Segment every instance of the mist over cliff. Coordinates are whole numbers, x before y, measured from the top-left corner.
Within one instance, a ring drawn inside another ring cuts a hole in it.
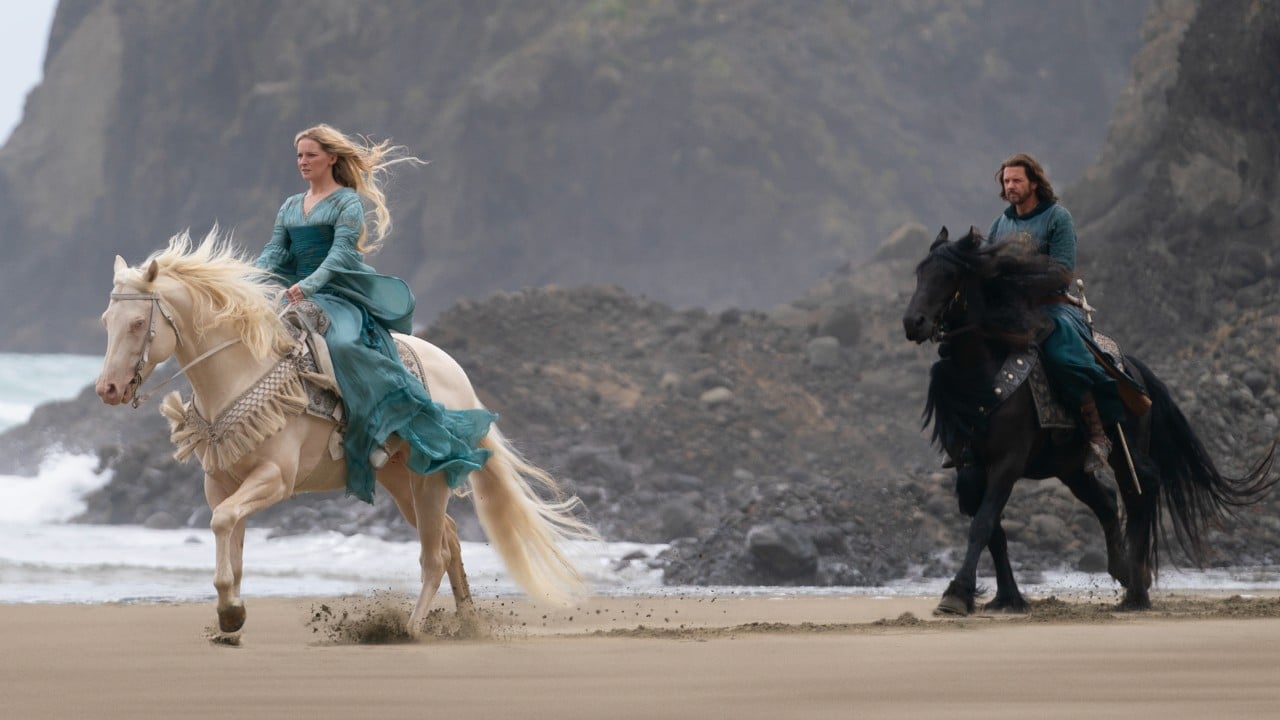
[[[387,248],[372,261],[412,282],[424,325],[459,298],[546,284],[611,284],[679,306],[767,308],[795,298],[841,262],[866,258],[886,234],[904,221],[984,225],[998,208],[990,177],[1000,158],[1025,149],[1044,158],[1060,184],[1078,178],[1097,155],[1135,53],[1148,0],[1025,3],[1018,0],[776,3],[769,0],[578,0],[438,2],[63,0],[52,27],[43,82],[30,94],[22,122],[0,152],[0,224],[6,260],[0,268],[0,350],[99,350],[103,340],[95,322],[104,304],[115,253],[136,264],[181,228],[203,233],[216,221],[252,253],[264,243],[279,202],[299,189],[290,144],[295,131],[318,122],[403,143],[430,165],[400,172],[389,189],[396,228]]]

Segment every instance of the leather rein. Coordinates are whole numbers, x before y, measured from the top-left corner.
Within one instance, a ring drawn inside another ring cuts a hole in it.
[[[176,345],[182,345],[182,337],[174,318],[157,293],[138,293],[114,292],[109,295],[112,301],[123,300],[146,301],[151,303],[148,322],[149,326],[134,373],[129,385],[135,395],[130,405],[135,409],[173,381],[185,373],[191,368],[227,347],[241,342],[241,338],[233,338],[217,345],[203,353],[181,368],[178,372],[143,395],[138,394],[144,381],[142,370],[149,362],[149,356],[152,342],[156,336],[156,315],[163,317],[175,334]]]

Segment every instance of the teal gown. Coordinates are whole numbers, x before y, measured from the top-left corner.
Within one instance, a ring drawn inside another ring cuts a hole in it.
[[[346,434],[343,443],[348,472],[347,493],[372,503],[375,479],[369,460],[370,453],[394,433],[409,444],[408,467],[419,474],[443,472],[451,489],[484,465],[491,452],[477,446],[497,416],[484,409],[449,410],[432,400],[424,387],[403,367],[389,330],[407,334],[412,331],[411,320],[416,301],[406,282],[398,278],[377,274],[363,259],[356,247],[364,224],[364,208],[358,193],[344,186],[318,202],[308,214],[303,212],[303,194],[292,196],[279,209],[272,236],[255,265],[278,276],[286,287],[296,284],[329,315],[330,322],[325,337],[345,407]]]

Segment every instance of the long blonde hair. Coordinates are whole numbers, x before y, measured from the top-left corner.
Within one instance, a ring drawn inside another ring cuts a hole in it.
[[[336,156],[333,172],[334,180],[339,184],[353,189],[372,205],[374,216],[374,233],[371,241],[363,226],[357,248],[363,254],[379,249],[391,228],[391,220],[384,193],[380,185],[388,167],[403,162],[424,163],[420,159],[406,154],[408,148],[392,144],[388,139],[376,144],[366,137],[353,138],[326,124],[320,124],[297,133],[294,140],[295,149],[301,140],[309,139],[317,143],[325,153]]]

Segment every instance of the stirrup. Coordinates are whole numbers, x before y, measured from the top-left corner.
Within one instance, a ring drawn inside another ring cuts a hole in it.
[[[370,453],[369,460],[370,465],[375,471],[384,468],[391,456],[384,447],[379,446]]]

